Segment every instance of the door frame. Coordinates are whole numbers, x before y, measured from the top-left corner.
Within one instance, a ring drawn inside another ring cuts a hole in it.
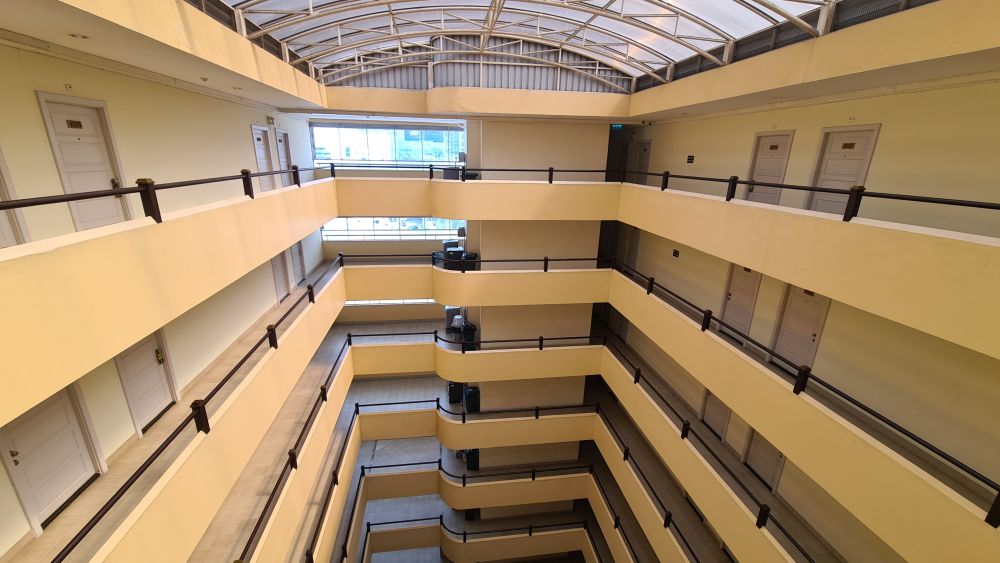
[[[27,224],[24,218],[22,207],[5,212],[10,220],[11,227],[14,234],[15,245],[23,244],[30,241],[29,233],[26,227]],[[0,151],[0,201],[9,201],[17,199],[15,192],[10,180],[11,176],[1,149]]]
[[[745,269],[745,267],[738,265],[734,263],[730,263],[730,267],[722,303],[720,307],[720,317],[723,321],[729,304],[728,296],[732,287],[733,275],[737,268]],[[755,311],[760,289],[763,279],[763,274],[757,271],[758,277],[753,299],[753,303],[751,307],[751,323]],[[748,327],[747,336],[749,336],[750,327]],[[718,330],[725,330],[721,325]],[[742,343],[745,346],[747,342]]]
[[[125,397],[126,404],[136,433],[136,438],[141,438],[144,434],[141,423],[139,421],[133,408],[132,401],[126,388],[123,377],[123,371],[119,361],[120,357],[140,343],[148,338],[153,338],[156,346],[161,350],[164,355],[164,361],[163,366],[169,391],[174,404],[178,404],[180,400],[180,396],[171,362],[171,357],[165,343],[161,330],[158,330],[147,337],[142,339],[131,346],[114,357],[114,364],[123,393]]]
[[[878,123],[874,124],[868,124],[841,126],[827,127],[822,128],[820,132],[820,142],[817,156],[816,156],[810,182],[810,186],[816,186],[820,173],[826,148],[830,137],[833,133],[857,131],[872,131],[873,134],[872,141],[866,151],[864,169],[864,175],[866,179],[869,172],[875,148],[880,132],[881,124]],[[816,192],[810,191],[806,199],[804,209],[808,210],[812,210],[814,200]]]
[[[264,139],[269,162],[272,171],[276,170],[277,158],[276,139],[273,133],[275,129],[271,126],[257,123],[251,124],[251,150],[258,174],[262,172],[256,157],[256,148],[254,142],[253,136],[262,131],[265,135]],[[272,186],[268,191],[272,191],[280,189],[284,187],[278,179],[281,177],[277,175],[269,175]],[[263,176],[257,178],[257,193],[264,193],[261,184]]]
[[[61,183],[63,194],[69,194],[67,190],[68,182],[59,152],[55,137],[55,131],[51,116],[48,110],[47,103],[55,103],[90,108],[97,111],[109,156],[112,172],[120,185],[124,186],[124,176],[120,154],[111,125],[107,104],[103,101],[40,91],[36,91],[52,154]],[[125,194],[118,198],[123,211],[124,221],[134,219],[130,208],[129,199]],[[70,214],[76,231],[81,231],[72,210]]]
[[[103,474],[107,472],[108,468],[105,455],[99,444],[93,422],[85,407],[86,403],[77,381],[64,388],[56,393],[66,393],[84,438],[84,443],[97,474]],[[29,525],[32,534],[36,537],[40,536],[43,531],[39,508],[29,501],[22,491],[28,488],[21,475],[21,471],[14,470],[8,455],[0,455],[0,460],[9,477],[16,496]],[[0,447],[4,450],[10,449],[10,443],[4,430],[0,426]],[[86,483],[80,490],[87,487]],[[66,502],[71,502],[72,498]]]
[[[785,314],[787,309],[792,287],[798,287],[786,282],[782,296],[778,313],[769,344],[770,350],[776,350],[777,343],[783,327]],[[824,312],[822,325],[817,329],[817,353],[832,303],[832,299],[827,297],[827,306]],[[765,358],[767,362],[783,367],[783,362],[774,358],[772,354],[767,353]],[[815,356],[812,361],[815,362]],[[800,287],[799,289],[805,289]]]
[[[290,144],[291,135],[286,128],[275,125],[274,127],[273,125],[275,152],[278,159],[277,161],[280,167],[280,152],[277,140],[279,135],[285,135],[285,150],[287,163],[289,168],[292,166],[292,152]],[[281,188],[289,187],[294,183],[291,173],[282,175],[282,184]],[[288,184],[284,186],[284,180],[288,179]]]
[[[756,159],[758,155],[759,143],[760,138],[765,136],[782,135],[789,135],[788,151],[788,155],[782,174],[783,181],[787,173],[787,168],[791,159],[791,152],[794,140],[795,129],[789,129],[787,130],[779,130],[760,132],[755,132],[751,153],[751,158],[747,168],[747,173],[746,177],[749,181],[753,176],[756,163]],[[743,189],[743,194],[742,199],[749,201],[750,194],[749,185]],[[779,206],[780,204],[780,194],[779,196]]]

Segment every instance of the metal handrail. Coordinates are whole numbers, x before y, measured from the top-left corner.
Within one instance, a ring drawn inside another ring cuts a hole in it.
[[[264,335],[256,342],[212,389],[201,399],[193,401],[191,405],[192,410],[163,441],[142,463],[69,541],[52,560],[55,563],[64,561],[70,554],[99,523],[115,505],[193,421],[198,432],[208,433],[210,428],[206,406],[261,347],[266,342],[273,348],[277,348],[277,330],[287,318],[291,312],[307,299],[310,303],[314,302],[316,285],[308,283],[307,289],[288,309],[275,324],[268,325]],[[337,264],[332,262],[315,280],[318,285]]]
[[[660,191],[667,191],[670,179],[678,179],[726,184],[725,200],[729,201],[735,198],[736,187],[742,185],[752,189],[757,186],[770,187],[820,193],[832,193],[849,196],[843,218],[846,222],[857,216],[863,198],[872,198],[994,210],[1000,210],[1000,203],[917,195],[866,191],[862,185],[847,189],[745,180],[732,176],[727,178],[673,174],[668,171],[655,172],[621,169],[535,168],[473,168],[465,166],[417,165],[385,165],[356,163],[351,168],[414,170],[427,170],[429,179],[434,180],[434,170],[461,170],[460,181],[465,182],[467,172],[503,172],[546,173],[548,183],[553,183],[556,173],[601,173],[620,176],[622,183],[627,175],[661,178]],[[158,184],[149,179],[140,179],[135,182],[137,186],[0,201],[0,211],[139,193],[142,198],[144,214],[159,222],[163,221],[155,193],[161,190],[227,181],[242,180],[245,195],[254,199],[255,193],[251,182],[253,178],[291,174],[295,185],[301,186],[300,173],[304,171],[328,170],[332,178],[336,178],[336,163],[331,163],[327,166],[301,167],[293,165],[288,169],[255,173],[246,168],[236,175],[197,179]]]

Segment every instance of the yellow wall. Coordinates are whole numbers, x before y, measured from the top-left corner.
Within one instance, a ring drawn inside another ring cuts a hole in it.
[[[484,120],[482,124],[481,139],[482,150],[481,159],[482,168],[519,168],[544,169],[549,167],[569,169],[603,169],[606,163],[609,129],[607,122],[583,123],[540,121],[500,121]],[[546,181],[547,173],[485,172],[482,177],[486,179],[505,179]],[[592,173],[570,174],[557,174],[556,179],[560,181],[603,181],[604,173]],[[525,95],[534,98],[546,95],[539,92],[525,91]],[[556,96],[566,96],[565,92]]]
[[[994,80],[970,85],[920,90],[889,95],[781,109],[759,108],[738,114],[671,122],[644,128],[641,135],[652,140],[651,170],[710,177],[749,176],[756,133],[794,130],[785,181],[791,184],[814,185],[814,175],[825,127],[881,124],[865,186],[871,191],[985,201],[1000,201],[993,189],[1000,165],[992,154],[1000,139],[1000,115],[991,109],[1000,93],[1000,84]],[[1000,228],[995,211],[865,198],[862,204],[860,217],[955,230],[1000,237]],[[671,186],[717,195],[725,193],[725,185],[678,179],[671,181]],[[806,205],[806,192],[783,190],[780,204],[800,208]],[[694,164],[684,162],[689,154],[696,156]]]
[[[599,221],[479,221],[478,225],[479,248],[480,258],[492,260],[525,258],[539,260],[547,256],[552,259],[563,258],[597,258],[600,227]],[[482,263],[482,270],[542,270],[544,265],[540,262]],[[593,268],[597,264],[593,261],[573,261],[569,262],[550,262],[549,270]]]
[[[288,131],[295,164],[311,166],[311,142],[306,121],[302,118],[239,104],[177,88],[7,46],[0,46],[0,70],[5,78],[0,87],[5,126],[0,133],[0,141],[10,173],[8,188],[12,199],[64,193],[35,92],[43,92],[104,101],[121,164],[122,184],[132,186],[137,178],[151,178],[160,183],[237,174],[242,167],[257,171],[251,134],[252,124],[264,124],[269,116]],[[240,196],[243,192],[241,183],[235,181],[167,190],[158,194],[162,211],[167,212]],[[29,239],[37,240],[75,231],[66,203],[28,208],[21,212]],[[128,197],[132,217],[143,217],[142,208],[136,196]],[[99,185],[91,189],[108,189],[110,185]]]
[[[225,401],[210,411],[211,433],[199,433],[167,470],[164,478],[157,481],[96,555],[98,560],[119,561],[134,561],[138,558],[150,561],[179,561],[188,557],[223,502],[304,369],[326,335],[330,319],[336,317],[345,300],[344,277],[340,271],[318,292],[315,304],[309,304],[280,337],[278,349],[270,349]],[[191,499],[198,499],[201,510],[189,511]],[[163,529],[171,529],[168,543],[163,540]],[[155,550],[149,550],[150,545],[160,546]],[[186,514],[179,520],[177,514]]]
[[[252,200],[241,198],[224,205],[210,205],[166,215],[162,224],[143,219],[3,249],[0,258],[0,290],[1,294],[24,296],[5,310],[6,322],[0,326],[0,349],[11,384],[0,403],[0,423],[6,422],[223,289],[292,244],[310,234],[336,212],[336,195],[328,180],[320,180],[302,187],[269,192]],[[51,354],[53,346],[61,353]]]
[[[83,398],[83,407],[89,416],[101,450],[105,456],[110,456],[130,438],[135,434],[135,428],[128,407],[119,375],[114,362],[110,360],[78,380],[79,389]],[[4,509],[19,510],[20,508],[13,505]]]
[[[1000,480],[1000,452],[992,448],[982,448],[980,444],[1000,441],[1000,432],[992,422],[995,406],[1000,399],[1000,388],[995,383],[994,374],[1000,372],[1000,361],[842,303],[833,301],[820,336],[816,358],[812,365],[814,373],[990,477]],[[721,317],[721,305],[728,286],[730,264],[723,260],[643,231],[638,254],[638,269],[697,304],[712,309]],[[750,336],[771,346],[779,323],[786,284],[764,275],[752,319]],[[672,376],[673,370],[663,365],[672,384],[681,390],[690,388],[687,378]],[[644,358],[657,358],[656,347],[642,347],[642,338],[630,335],[630,341],[638,342]],[[699,391],[696,387],[688,401],[697,411],[702,402],[693,400]],[[671,257],[672,249],[680,249],[680,258]]]

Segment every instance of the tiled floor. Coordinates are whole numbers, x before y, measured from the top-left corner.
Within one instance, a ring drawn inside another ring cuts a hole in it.
[[[191,412],[187,406],[193,399],[204,397],[239,361],[264,333],[267,325],[275,322],[305,291],[304,283],[287,298],[267,312],[195,378],[185,390],[181,401],[166,411],[163,415],[140,439],[129,442],[117,452],[108,472],[98,478],[48,526],[40,537],[34,539],[17,554],[15,561],[39,561],[52,559],[181,422]],[[189,425],[136,482],[71,553],[67,561],[85,561],[90,557],[136,505],[196,434],[193,425]],[[209,412],[224,402],[227,397],[267,351],[266,343],[230,379],[208,405]],[[304,308],[300,304],[278,329],[279,335]],[[322,265],[307,278],[313,283],[325,269],[326,265]],[[323,283],[331,277],[327,274],[323,279]]]

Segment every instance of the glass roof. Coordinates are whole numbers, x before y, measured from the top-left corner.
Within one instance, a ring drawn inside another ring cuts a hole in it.
[[[816,36],[820,31],[798,17],[807,12],[832,5],[838,0],[472,0],[460,2],[451,0],[225,0],[261,29],[247,35],[252,38],[267,34],[288,45],[299,57],[291,63],[309,61],[319,69],[360,59],[392,49],[400,58],[413,48],[442,49],[442,36],[479,36],[481,53],[494,49],[494,37],[539,44],[584,56],[631,76],[654,75],[655,70],[698,54],[714,64],[725,64],[732,41],[787,21]]]

